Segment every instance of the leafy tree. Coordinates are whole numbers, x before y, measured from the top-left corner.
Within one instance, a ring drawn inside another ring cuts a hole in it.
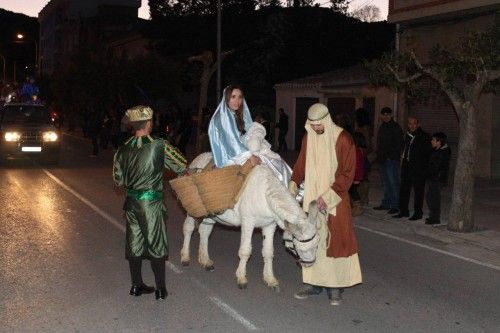
[[[352,12],[352,16],[359,19],[360,20],[366,22],[374,22],[380,20],[380,8],[374,5],[366,5]]]
[[[293,2],[293,6],[296,7],[301,7],[312,6],[314,2],[313,0],[294,0]]]
[[[477,118],[479,113],[484,112],[479,103],[482,95],[487,92],[498,92],[500,84],[500,28],[497,22],[490,30],[483,32],[470,32],[458,40],[455,47],[447,48],[437,45],[429,54],[429,63],[424,65],[413,52],[406,54],[386,54],[381,60],[368,64],[372,71],[372,81],[377,85],[388,85],[394,87],[407,87],[410,91],[421,89],[418,83],[421,78],[426,77],[431,78],[447,96],[451,102],[459,119],[459,142],[452,197],[452,203],[449,215],[448,229],[452,231],[468,232],[474,230],[474,219],[472,210],[474,181],[474,167],[476,163],[477,135],[483,125],[478,123]],[[420,91],[416,96],[422,96],[430,93]]]
[[[330,7],[335,11],[345,14],[347,13],[349,5],[351,1],[352,0],[330,0],[331,5]]]
[[[281,0],[257,0],[256,3],[258,7],[258,8],[269,7],[281,7],[283,4]]]
[[[212,15],[217,13],[217,0],[149,0],[150,12],[152,19],[157,19],[162,17],[181,16],[187,16],[191,15],[195,16]],[[247,12],[254,11],[258,3],[258,0],[221,0],[221,5],[223,10],[233,14],[239,14]],[[274,3],[275,1],[269,1]]]

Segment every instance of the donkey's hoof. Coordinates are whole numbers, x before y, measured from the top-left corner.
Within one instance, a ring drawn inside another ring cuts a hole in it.
[[[245,289],[247,289],[247,283],[238,283],[238,288],[242,290]]]
[[[278,285],[274,285],[276,286],[270,286],[270,289],[276,293],[280,293],[280,286]]]
[[[181,261],[181,265],[185,267],[190,265],[190,261],[189,260],[187,261]]]
[[[205,266],[205,270],[211,272],[213,272],[215,269],[214,265],[208,265],[210,266]]]

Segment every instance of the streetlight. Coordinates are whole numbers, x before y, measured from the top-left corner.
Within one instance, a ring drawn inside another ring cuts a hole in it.
[[[221,0],[218,0],[217,3],[217,71],[216,92],[217,96],[216,97],[216,101],[218,101],[221,97],[221,19],[222,13],[221,4]]]
[[[38,55],[38,44],[36,40],[37,39],[32,39],[35,45],[35,70],[38,71],[39,64],[38,61],[39,60]],[[25,39],[25,35],[21,33],[19,33],[16,35],[17,39],[21,41]]]

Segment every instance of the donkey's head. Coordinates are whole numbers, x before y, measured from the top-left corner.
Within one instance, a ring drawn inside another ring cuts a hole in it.
[[[312,201],[309,207],[309,216],[304,215],[299,219],[300,221],[296,224],[287,224],[287,227],[283,237],[286,246],[288,250],[297,255],[302,266],[307,267],[311,266],[316,261],[316,253],[319,242],[319,236],[317,232],[317,225],[318,221],[321,217],[316,201]]]

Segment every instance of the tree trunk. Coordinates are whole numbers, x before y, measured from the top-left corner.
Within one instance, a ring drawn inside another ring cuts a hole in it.
[[[455,172],[452,199],[447,228],[451,231],[464,232],[469,232],[473,230],[474,226],[473,206],[474,186],[474,175],[476,160],[477,142],[476,109],[470,102],[466,102],[461,107],[456,109],[459,116],[459,128],[460,128],[457,160]]]

